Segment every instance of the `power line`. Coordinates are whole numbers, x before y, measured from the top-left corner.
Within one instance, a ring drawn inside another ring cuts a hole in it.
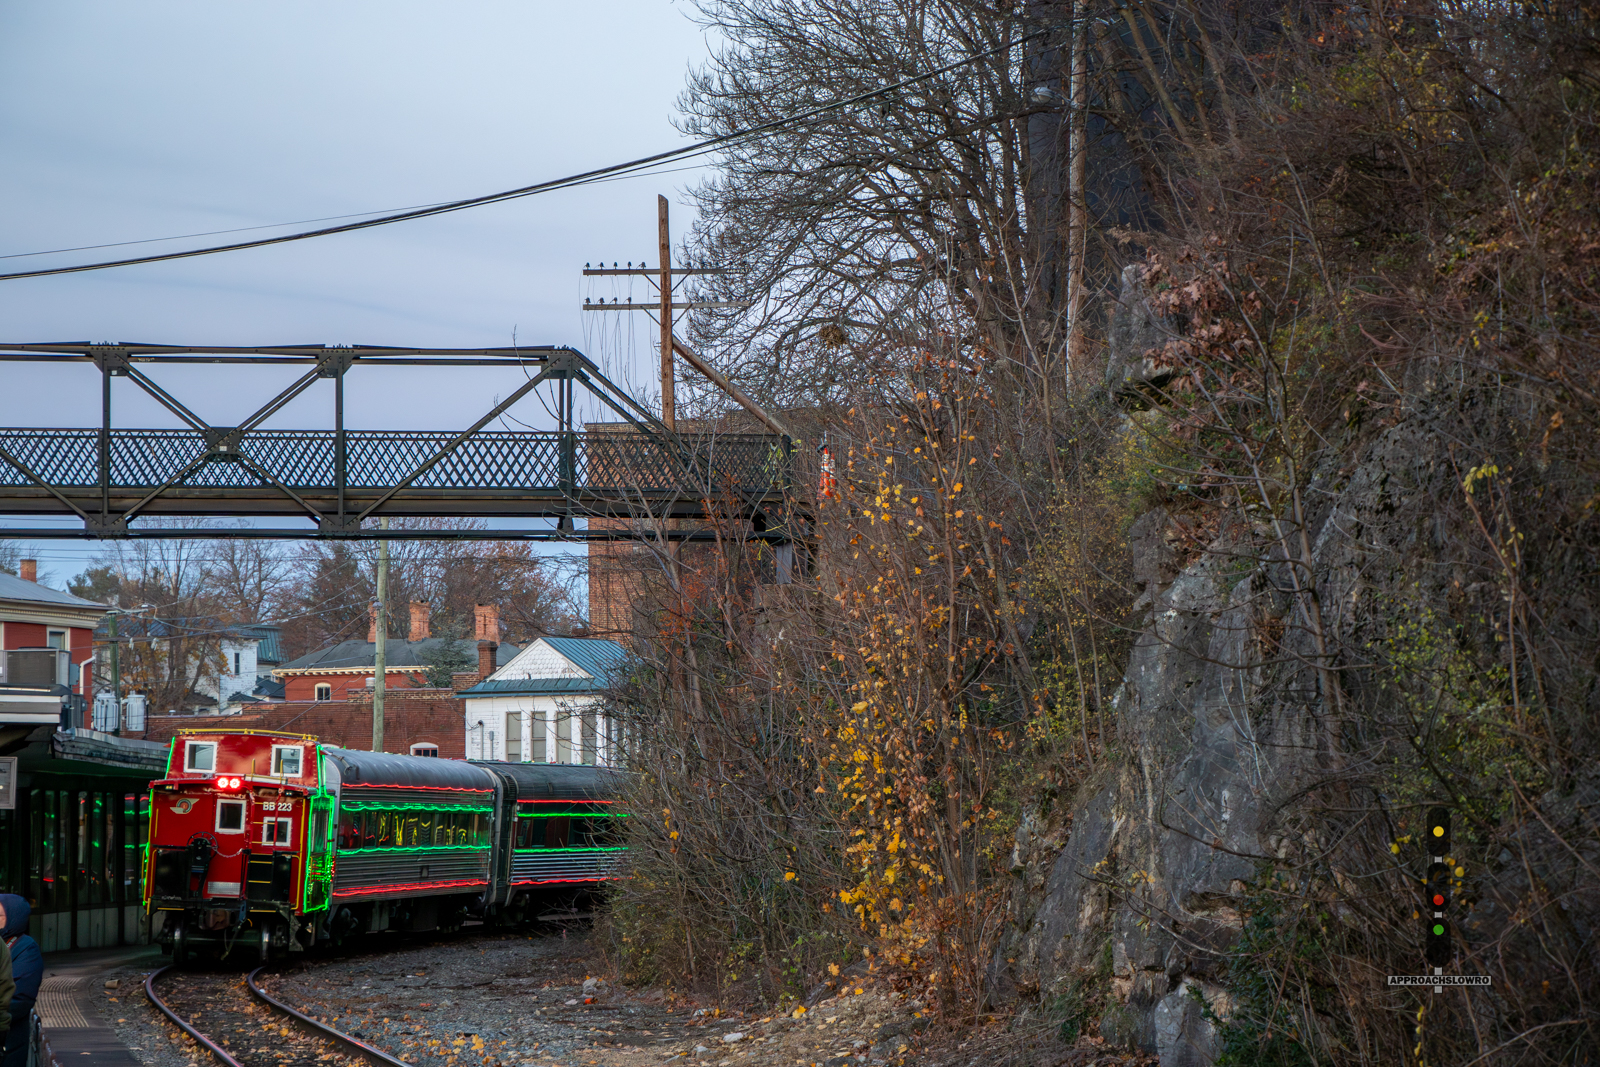
[[[141,239],[0,255],[0,260],[36,257],[70,252],[132,246],[211,236],[271,229],[380,214],[411,211],[416,209],[439,206],[438,203],[400,208],[380,209],[278,223],[229,228],[156,238]],[[655,171],[651,174],[677,173],[699,169],[697,166]],[[609,179],[596,179],[593,185],[606,181],[624,180],[641,175],[624,174]]]
[[[1012,41],[909,79],[800,113],[641,158],[501,192],[394,212],[371,219],[261,239],[140,257],[4,274],[0,274],[0,281],[70,274],[198,257],[205,255],[258,248],[367,229],[394,223],[435,216],[579,186],[656,167],[663,163],[709,154],[719,148],[881,97],[1022,45],[1047,32],[1039,30]]]

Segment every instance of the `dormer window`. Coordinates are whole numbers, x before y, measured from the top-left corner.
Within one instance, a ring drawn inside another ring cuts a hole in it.
[[[315,685],[314,694],[315,701],[330,701],[332,698],[332,688],[331,684],[324,683]]]
[[[216,742],[187,741],[185,751],[184,771],[209,773],[216,770]]]

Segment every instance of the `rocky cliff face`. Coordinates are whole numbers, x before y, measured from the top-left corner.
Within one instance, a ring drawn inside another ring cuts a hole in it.
[[[1266,861],[1318,843],[1320,829],[1299,819],[1294,801],[1307,783],[1334,770],[1333,712],[1321,688],[1306,592],[1297,595],[1286,559],[1303,542],[1262,520],[1236,515],[1202,552],[1183,560],[1174,546],[1173,517],[1160,508],[1141,517],[1129,532],[1143,626],[1115,699],[1120,760],[1052,810],[1028,816],[1018,834],[1012,936],[995,958],[996,985],[1098,1029],[1108,1040],[1157,1052],[1163,1067],[1199,1067],[1215,1059],[1219,1037],[1210,1017],[1227,1018],[1231,1005],[1221,966],[1240,929],[1245,895]],[[1395,426],[1364,448],[1348,468],[1323,471],[1306,488],[1308,531],[1322,623],[1328,641],[1360,641],[1356,604],[1373,568],[1404,568],[1438,548],[1425,504],[1451,474],[1425,427]],[[1154,342],[1155,327],[1132,273],[1124,276],[1123,305],[1116,318],[1108,388],[1127,397],[1142,397],[1151,372],[1141,356]]]

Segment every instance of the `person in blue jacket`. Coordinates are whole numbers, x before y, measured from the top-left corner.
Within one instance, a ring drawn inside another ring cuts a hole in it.
[[[3,1058],[0,1067],[24,1067],[27,1061],[29,1025],[28,1021],[38,994],[43,975],[42,953],[38,945],[26,932],[32,907],[23,897],[13,894],[0,894],[0,936],[10,952],[15,990],[9,1003],[10,1025],[6,1035]]]

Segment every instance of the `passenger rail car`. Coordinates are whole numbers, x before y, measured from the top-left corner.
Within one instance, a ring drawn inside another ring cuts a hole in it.
[[[625,850],[621,843],[616,772],[585,765],[558,765],[473,761],[473,765],[491,769],[508,783],[503,805],[509,817],[502,822],[497,840],[496,904],[508,918],[520,922],[535,903],[551,895],[594,887],[613,877]]]
[[[153,784],[144,898],[154,937],[181,962],[200,947],[226,954],[237,946],[263,959],[368,932],[450,930],[469,915],[489,921],[523,918],[541,892],[593,889],[614,876],[623,851],[617,832],[615,777],[593,767],[460,761],[340,749],[303,735],[242,731],[184,731],[173,739],[166,776]]]

